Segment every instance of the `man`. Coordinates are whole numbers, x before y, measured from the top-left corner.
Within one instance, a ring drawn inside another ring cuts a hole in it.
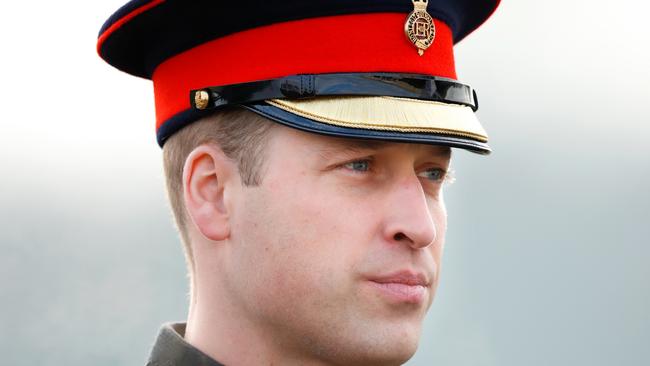
[[[456,81],[452,45],[479,26],[495,9],[499,1],[330,1],[250,1],[245,3],[162,1],[132,1],[116,12],[101,29],[97,51],[111,65],[137,76],[153,79],[159,143],[163,148],[169,196],[185,249],[191,280],[191,298],[187,324],[164,325],[148,363],[152,365],[398,365],[410,359],[417,347],[422,323],[437,288],[446,228],[446,213],[442,189],[450,162],[451,146],[488,154],[487,136],[475,116],[476,96],[471,88]]]

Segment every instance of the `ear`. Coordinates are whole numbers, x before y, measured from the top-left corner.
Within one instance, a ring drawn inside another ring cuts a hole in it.
[[[198,231],[206,238],[213,241],[222,241],[229,237],[230,233],[229,206],[227,199],[230,187],[232,187],[233,180],[239,177],[236,170],[236,165],[217,146],[205,144],[198,147],[192,151],[186,159],[183,171],[183,189],[185,206],[188,214]]]

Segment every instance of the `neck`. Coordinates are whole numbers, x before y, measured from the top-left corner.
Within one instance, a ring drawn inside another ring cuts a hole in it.
[[[269,352],[259,347],[264,347],[264,343],[260,342],[259,335],[254,332],[250,332],[251,327],[247,324],[244,319],[222,303],[209,302],[205,297],[195,296],[190,308],[185,336],[186,341],[220,363],[227,365],[235,364],[265,364],[268,358],[264,356]]]
[[[187,342],[215,360],[225,365],[327,365],[324,362],[307,358],[291,349],[281,337],[261,325],[251,321],[251,317],[246,315],[241,308],[234,306],[227,295],[210,295],[196,287],[190,306],[185,337]]]

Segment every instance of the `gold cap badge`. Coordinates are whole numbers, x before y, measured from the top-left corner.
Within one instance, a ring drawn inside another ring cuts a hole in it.
[[[433,22],[433,18],[427,13],[427,8],[428,0],[412,0],[415,9],[409,14],[405,24],[405,32],[410,41],[418,48],[419,55],[422,56],[427,48],[433,43],[435,36],[435,26]]]

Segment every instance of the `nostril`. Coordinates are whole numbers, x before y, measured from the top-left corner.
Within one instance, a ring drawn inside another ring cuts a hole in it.
[[[395,234],[394,236],[394,240],[397,241],[401,241],[406,239],[406,235],[400,232],[400,233]]]

